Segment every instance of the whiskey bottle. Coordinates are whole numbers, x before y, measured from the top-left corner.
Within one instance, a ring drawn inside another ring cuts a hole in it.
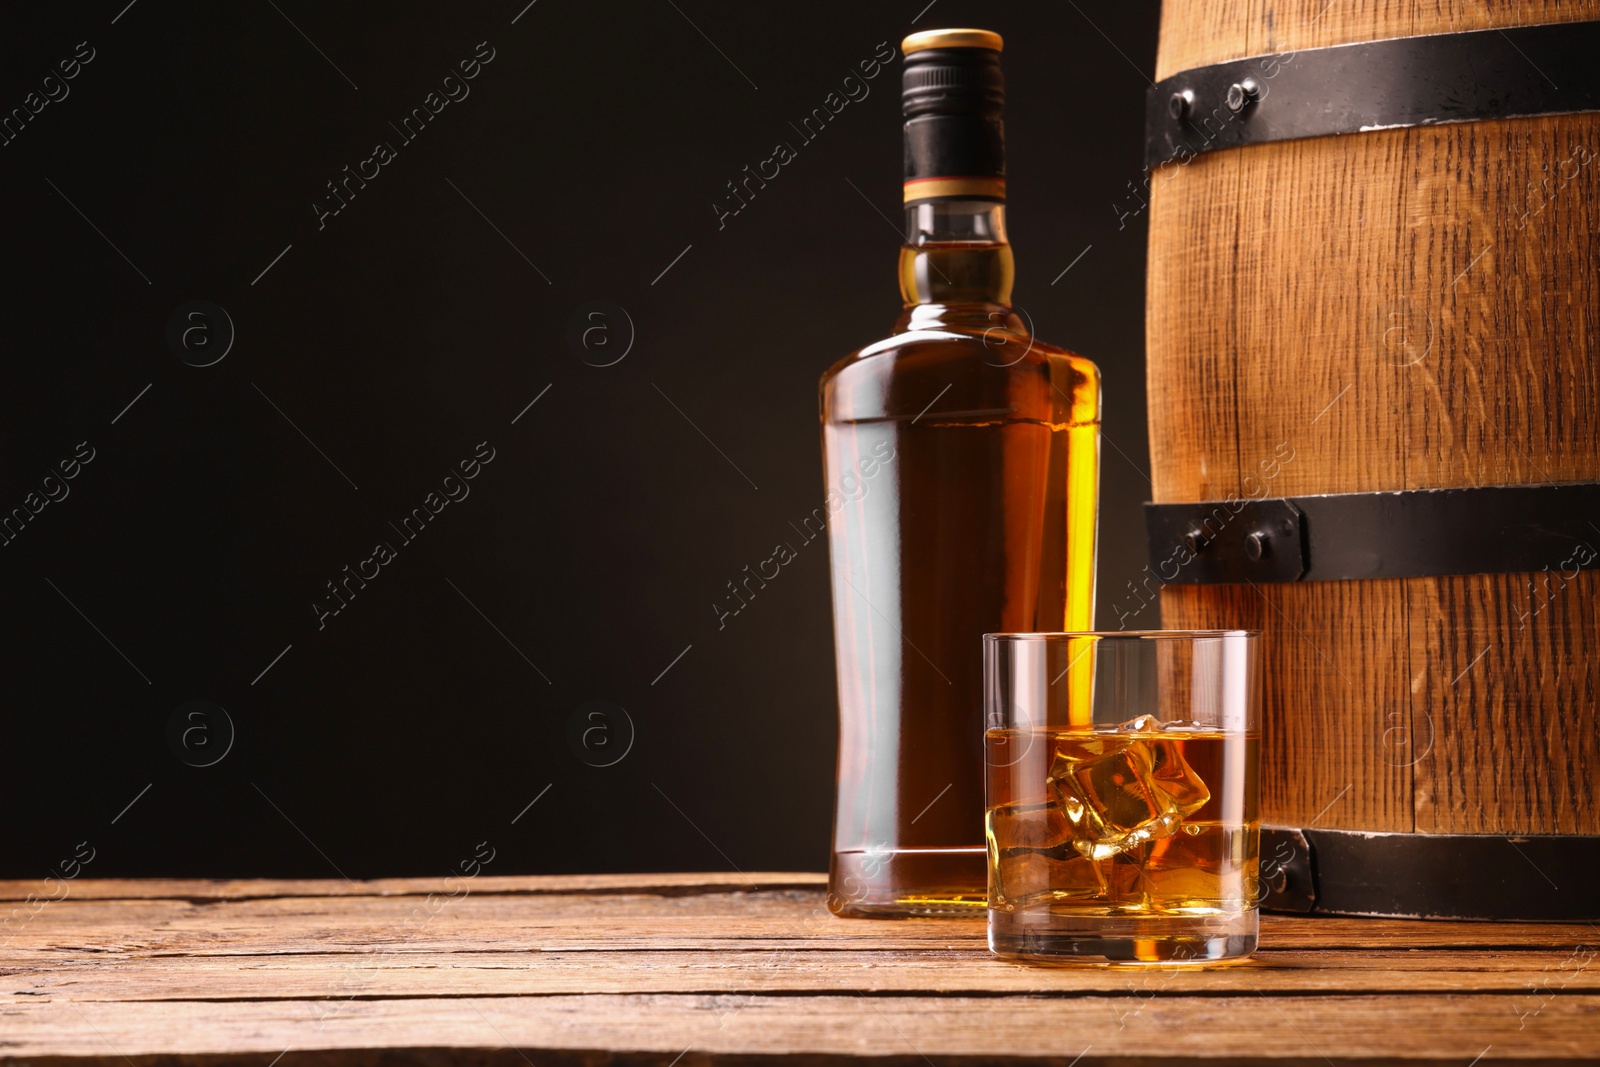
[[[982,914],[986,893],[983,785],[982,634],[1090,629],[1092,625],[1101,390],[1096,366],[1078,355],[1038,342],[1011,305],[1014,260],[1006,232],[1001,37],[979,29],[918,32],[902,41],[906,232],[898,269],[903,308],[890,337],[841,359],[821,377],[820,397],[841,732],[828,906],[837,914],[855,916]]]

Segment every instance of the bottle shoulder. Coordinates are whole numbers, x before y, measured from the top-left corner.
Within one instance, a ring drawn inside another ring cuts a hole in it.
[[[903,331],[850,353],[827,369],[820,382],[821,415],[825,422],[915,416],[938,395],[937,409],[978,414],[1008,411],[1019,417],[1062,423],[1098,422],[1100,415],[1100,371],[1092,361],[1067,349],[1038,340],[1016,324],[1003,323],[986,328],[943,325]]]

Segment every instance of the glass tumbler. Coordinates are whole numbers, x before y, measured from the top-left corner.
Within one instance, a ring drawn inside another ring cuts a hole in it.
[[[1149,631],[1145,632],[985,634],[985,817],[988,860],[988,931],[991,950],[1002,957],[1049,961],[1086,957],[1128,962],[1207,962],[1249,955],[1257,946],[1258,812],[1257,633],[1249,631]]]

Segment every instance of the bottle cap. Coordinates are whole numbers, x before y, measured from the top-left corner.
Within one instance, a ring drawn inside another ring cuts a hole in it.
[[[1003,123],[1004,85],[999,58],[1004,43],[998,34],[986,30],[962,28],[924,31],[908,36],[901,44],[905,58],[902,86],[902,108],[905,121],[905,202],[965,198],[1004,201],[1004,142]]]
[[[901,47],[903,55],[908,56],[915,52],[935,48],[979,48],[991,50],[997,53],[1003,50],[1003,38],[998,34],[987,30],[967,28],[954,28],[922,31],[909,35],[903,39]]]

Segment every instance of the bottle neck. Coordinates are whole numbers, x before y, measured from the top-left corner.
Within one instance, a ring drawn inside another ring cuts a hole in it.
[[[950,321],[969,318],[986,323],[994,310],[1010,310],[1014,271],[1012,250],[1006,235],[1004,203],[987,200],[944,200],[916,202],[906,207],[906,238],[900,254],[899,282],[906,313],[901,318],[927,322],[931,316]]]

